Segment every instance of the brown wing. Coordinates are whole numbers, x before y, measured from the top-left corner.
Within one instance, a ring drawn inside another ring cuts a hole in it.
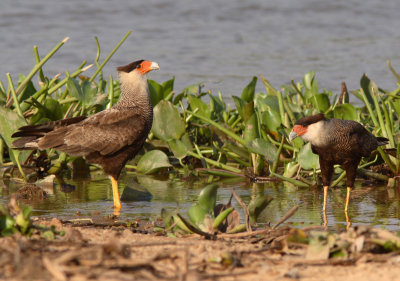
[[[67,126],[73,124],[78,123],[87,118],[84,116],[79,116],[77,117],[69,118],[61,120],[53,121],[38,125],[31,125],[20,127],[17,132],[12,135],[13,138],[18,138],[12,144],[15,148],[20,149],[35,149],[34,145],[38,140],[40,138],[44,136],[48,133],[59,128]],[[24,146],[28,143],[30,143],[34,146]]]
[[[338,151],[346,152],[350,152],[361,157],[362,156],[368,156],[372,151],[376,149],[377,145],[376,137],[369,132],[360,124],[354,121],[348,120],[342,120],[332,119],[336,121],[335,123],[335,129],[336,133],[333,134]]]
[[[144,119],[137,111],[130,109],[119,110],[115,109],[109,109],[94,115],[80,123],[60,128],[48,133],[38,141],[38,147],[41,149],[54,148],[75,156],[83,156],[96,151],[103,155],[112,154],[127,146],[132,144],[139,139],[147,138],[147,131],[145,132],[146,123]]]

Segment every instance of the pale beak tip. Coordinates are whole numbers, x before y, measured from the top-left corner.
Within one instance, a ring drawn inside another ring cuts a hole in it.
[[[291,131],[289,135],[289,141],[291,141],[297,137],[297,134],[295,132]]]
[[[152,61],[151,68],[152,70],[156,70],[160,69],[159,65],[157,64],[159,63],[153,62]]]

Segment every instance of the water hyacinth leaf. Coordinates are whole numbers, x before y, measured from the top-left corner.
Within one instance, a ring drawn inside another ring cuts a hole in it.
[[[299,169],[300,165],[297,162],[293,161],[294,162],[290,162],[285,166],[285,170],[283,176],[290,178],[291,178],[296,174]]]
[[[92,104],[97,101],[97,95],[98,89],[95,83],[92,83],[87,80],[86,80],[82,82],[82,91],[84,99],[84,101],[81,101],[85,108],[86,107]]]
[[[219,213],[216,217],[212,225],[212,228],[215,229],[219,228],[224,220],[231,214],[234,209],[235,208],[230,207]]]
[[[314,154],[311,149],[311,145],[312,144],[308,143],[302,147],[299,153],[298,158],[298,162],[302,168],[307,170],[314,169],[316,168],[319,162],[318,161],[318,155]]]
[[[218,185],[214,184],[210,184],[203,188],[199,195],[198,203],[207,213],[211,213],[214,209],[216,202],[216,197],[217,193]]]
[[[247,103],[253,101],[255,92],[255,89],[257,81],[257,77],[255,75],[252,79],[252,80],[243,90],[241,95],[241,99]]]
[[[330,103],[329,98],[327,94],[315,94],[313,98],[311,100],[313,103],[315,107],[319,109],[319,111],[324,112],[328,110],[330,106]]]
[[[304,97],[308,99],[312,98],[318,94],[319,94],[318,89],[318,84],[316,80],[315,79],[315,72],[313,71],[309,71],[311,72],[306,73],[304,77],[303,78],[303,84],[305,88],[304,95]]]
[[[196,113],[202,116],[207,118],[211,118],[211,111],[210,109],[205,102],[203,102],[200,98],[196,97],[193,95],[189,95],[187,96],[191,111],[195,111],[197,109]]]
[[[275,146],[265,140],[260,138],[257,138],[253,140],[249,142],[248,141],[247,147],[251,152],[262,155],[267,162],[272,163],[275,159],[277,154],[277,150]]]
[[[64,114],[63,113],[63,109],[61,105],[60,105],[58,101],[51,98],[49,98],[45,100],[44,104],[42,104],[35,100],[33,100],[34,106],[38,108],[38,111],[31,118],[30,122],[33,124],[43,123],[56,120],[62,119]]]
[[[11,135],[18,130],[19,127],[26,125],[26,122],[24,118],[20,117],[17,113],[10,109],[4,107],[0,107],[0,133],[2,138],[8,147],[12,149],[12,143],[15,139],[11,138]],[[15,164],[18,158],[19,162],[24,162],[30,154],[30,151],[10,150],[11,159]]]
[[[76,98],[83,104],[81,105],[86,105],[90,100],[90,96],[85,93],[77,80],[73,78],[69,77],[67,83],[67,88],[70,94]]]
[[[21,101],[25,100],[32,96],[32,95],[36,93],[36,90],[32,81],[30,80],[26,85],[26,86],[20,95],[19,94],[18,100]],[[19,85],[24,81],[26,77],[22,74],[19,74],[19,78],[18,85]]]
[[[179,159],[182,159],[187,156],[187,152],[188,150],[186,146],[182,141],[178,140],[171,140],[167,142],[169,143],[168,144],[175,157]]]
[[[151,101],[153,106],[156,106],[160,100],[161,101],[163,98],[163,86],[156,82],[156,81],[148,79],[148,85],[150,97]]]
[[[216,118],[219,114],[220,114],[225,111],[226,107],[226,104],[220,99],[212,95],[210,95],[210,110],[212,114],[217,115],[212,117]]]
[[[244,121],[246,122],[251,118],[254,113],[255,115],[254,105],[254,101],[252,101],[244,105],[243,109]]]
[[[181,117],[178,110],[172,103],[168,101],[162,100],[154,107],[153,124],[152,131],[156,137],[162,140],[167,141],[174,139],[180,139],[185,132],[185,123]]]
[[[277,132],[277,129],[281,127],[281,121],[280,114],[276,111],[270,108],[270,109],[262,113],[262,123],[271,131]]]
[[[373,81],[364,73],[360,80],[360,84],[368,101],[374,110],[375,107],[372,95],[374,94],[374,92],[378,93],[378,88],[375,82]]]
[[[255,105],[255,106],[260,112],[264,112],[269,110],[271,109],[277,112],[279,112],[279,104],[277,96],[273,96],[267,95],[261,93],[257,93],[254,101]]]
[[[207,210],[206,210],[199,205],[199,203],[194,203],[188,210],[188,214],[189,218],[193,224],[198,225],[203,222],[204,218],[205,218],[206,214],[208,214]]]
[[[163,89],[163,98],[165,98],[172,92],[174,87],[174,83],[175,77],[170,78],[172,79],[166,81],[161,84],[161,85]]]
[[[137,170],[139,173],[146,174],[151,174],[156,172],[163,168],[167,168],[172,166],[169,162],[167,155],[163,152],[159,150],[153,150],[144,154],[140,159],[137,165]]]
[[[235,103],[236,108],[239,114],[242,118],[244,121],[244,110],[245,102],[243,100],[236,96],[232,96],[232,98]]]
[[[245,124],[244,132],[243,133],[245,142],[247,143],[255,139],[259,136],[258,127],[258,120],[256,115],[255,113],[251,115],[251,116],[247,121]]]
[[[303,78],[303,84],[306,89],[311,89],[312,87],[315,76],[315,72],[314,71],[310,71],[306,73]]]
[[[251,200],[248,206],[249,213],[250,217],[250,222],[252,223],[256,222],[258,218],[261,213],[268,205],[272,200],[272,198],[266,195],[258,195],[252,200]]]
[[[357,120],[357,111],[355,107],[351,104],[345,103],[347,104],[343,104],[336,106],[336,107],[333,112],[334,112],[334,118],[342,119],[347,120]]]

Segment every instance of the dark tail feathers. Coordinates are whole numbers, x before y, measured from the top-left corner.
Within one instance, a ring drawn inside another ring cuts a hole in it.
[[[378,146],[380,146],[388,144],[389,140],[387,138],[381,137],[376,137],[378,144]]]

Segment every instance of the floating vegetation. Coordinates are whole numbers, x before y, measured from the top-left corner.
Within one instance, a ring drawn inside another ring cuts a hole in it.
[[[144,174],[153,174],[167,170],[177,177],[205,176],[209,183],[222,177],[241,177],[253,181],[282,181],[304,187],[317,185],[319,170],[318,157],[312,153],[310,145],[304,145],[301,139],[295,139],[293,143],[288,141],[288,135],[295,121],[304,116],[322,112],[328,117],[354,120],[361,123],[375,135],[389,138],[388,149],[380,149],[368,159],[362,159],[358,174],[394,185],[400,169],[400,149],[399,142],[400,86],[392,91],[381,89],[366,74],[361,77],[359,89],[348,92],[344,83],[340,95],[319,88],[315,72],[311,71],[305,74],[301,82],[292,81],[276,90],[263,76],[259,77],[266,91],[258,93],[255,89],[259,79],[255,76],[239,95],[233,95],[229,98],[205,90],[202,84],[191,85],[179,92],[174,91],[174,78],[161,83],[149,79],[149,90],[154,109],[154,125],[142,153],[126,166]],[[34,52],[37,63],[27,76],[20,75],[16,86],[8,73],[8,88],[0,82],[0,153],[5,175],[33,182],[48,174],[61,174],[69,170],[66,165],[74,166],[76,158],[53,150],[43,152],[13,151],[11,135],[18,127],[28,124],[35,124],[82,115],[90,115],[110,107],[118,100],[120,93],[120,83],[111,76],[106,81],[102,74],[102,69],[130,33],[129,31],[106,59],[100,63],[100,46],[97,40],[98,52],[94,63],[97,68],[91,78],[81,75],[92,65],[86,66],[86,60],[72,73],[66,71],[64,79],[60,75],[45,77],[44,65],[54,55],[68,39],[62,41],[41,60],[36,46]],[[338,185],[345,173],[337,166],[336,177],[332,185]],[[367,169],[382,164],[387,167],[385,171]],[[358,101],[354,104],[348,103],[350,94]],[[398,75],[388,61],[389,68],[398,80]],[[40,83],[36,86],[31,80],[36,76]]]

